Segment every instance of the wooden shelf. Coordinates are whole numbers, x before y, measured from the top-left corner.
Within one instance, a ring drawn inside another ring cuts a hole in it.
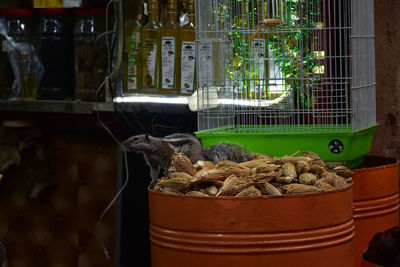
[[[40,100],[10,102],[10,101],[4,99],[0,99],[0,111],[13,111],[36,112],[59,113],[87,114],[91,114],[97,110],[96,103],[92,102],[66,101]],[[110,102],[102,102],[98,104],[99,108],[99,111],[114,112],[114,103]]]

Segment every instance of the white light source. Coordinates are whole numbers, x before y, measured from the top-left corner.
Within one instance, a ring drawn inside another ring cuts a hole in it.
[[[172,104],[188,104],[188,98],[184,96],[168,96],[162,97],[164,96],[143,95],[135,95],[133,96],[128,96],[118,97],[114,98],[114,102],[121,103],[153,103]]]

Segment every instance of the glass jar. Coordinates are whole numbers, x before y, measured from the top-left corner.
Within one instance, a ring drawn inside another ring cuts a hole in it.
[[[33,32],[34,24],[34,14],[32,10],[26,9],[2,9],[0,12],[0,16],[4,16],[6,23],[8,35],[13,38],[14,41],[18,43],[24,42],[32,45],[35,43],[34,38],[34,30]],[[8,47],[7,43],[1,35],[0,67],[0,96],[6,98],[15,97],[19,97],[13,94],[11,88],[15,79],[14,74],[8,56]]]
[[[74,32],[75,56],[75,98],[85,101],[95,101],[97,90],[104,80],[106,75],[107,63],[107,49],[104,37],[96,41],[96,38],[105,31],[105,9],[78,9],[73,12],[76,16],[76,20]],[[104,101],[104,89],[100,89],[96,99],[99,101]]]
[[[40,16],[38,50],[39,57],[44,67],[45,72],[38,90],[38,99],[61,100],[68,100],[73,99],[74,77],[73,35],[72,34],[72,21],[70,15],[71,9],[40,9],[38,12]]]

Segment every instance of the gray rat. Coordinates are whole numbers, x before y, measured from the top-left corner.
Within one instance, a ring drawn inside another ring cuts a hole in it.
[[[203,147],[201,141],[197,138],[190,134],[177,133],[166,136],[163,138],[158,138],[145,134],[133,136],[123,142],[124,146],[129,150],[133,152],[143,152],[146,160],[150,168],[151,183],[149,187],[154,186],[157,181],[160,170],[169,166],[173,152],[182,152],[190,159],[192,163],[196,163],[199,160],[207,160],[216,163],[223,160],[231,160],[239,163],[253,159],[248,155],[243,147],[235,144],[222,143],[216,144],[210,147]]]

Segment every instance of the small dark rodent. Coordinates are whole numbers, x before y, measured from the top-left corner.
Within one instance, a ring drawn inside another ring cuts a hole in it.
[[[197,138],[190,134],[179,133],[166,136],[163,138],[158,138],[145,134],[133,136],[123,142],[124,146],[130,151],[135,152],[140,152],[144,153],[145,159],[150,167],[151,182],[150,187],[156,184],[160,170],[169,166],[173,152],[182,152],[190,159],[192,163],[196,163],[199,160],[208,160],[216,163],[223,160],[231,160],[239,163],[250,160],[252,157],[245,152],[244,148],[238,145],[225,143],[216,144],[210,147],[203,147],[201,141]]]
[[[367,249],[363,254],[363,258],[369,262],[385,267],[396,267],[400,266],[400,229],[398,226],[389,229],[383,232],[379,232],[375,234],[371,240]]]

